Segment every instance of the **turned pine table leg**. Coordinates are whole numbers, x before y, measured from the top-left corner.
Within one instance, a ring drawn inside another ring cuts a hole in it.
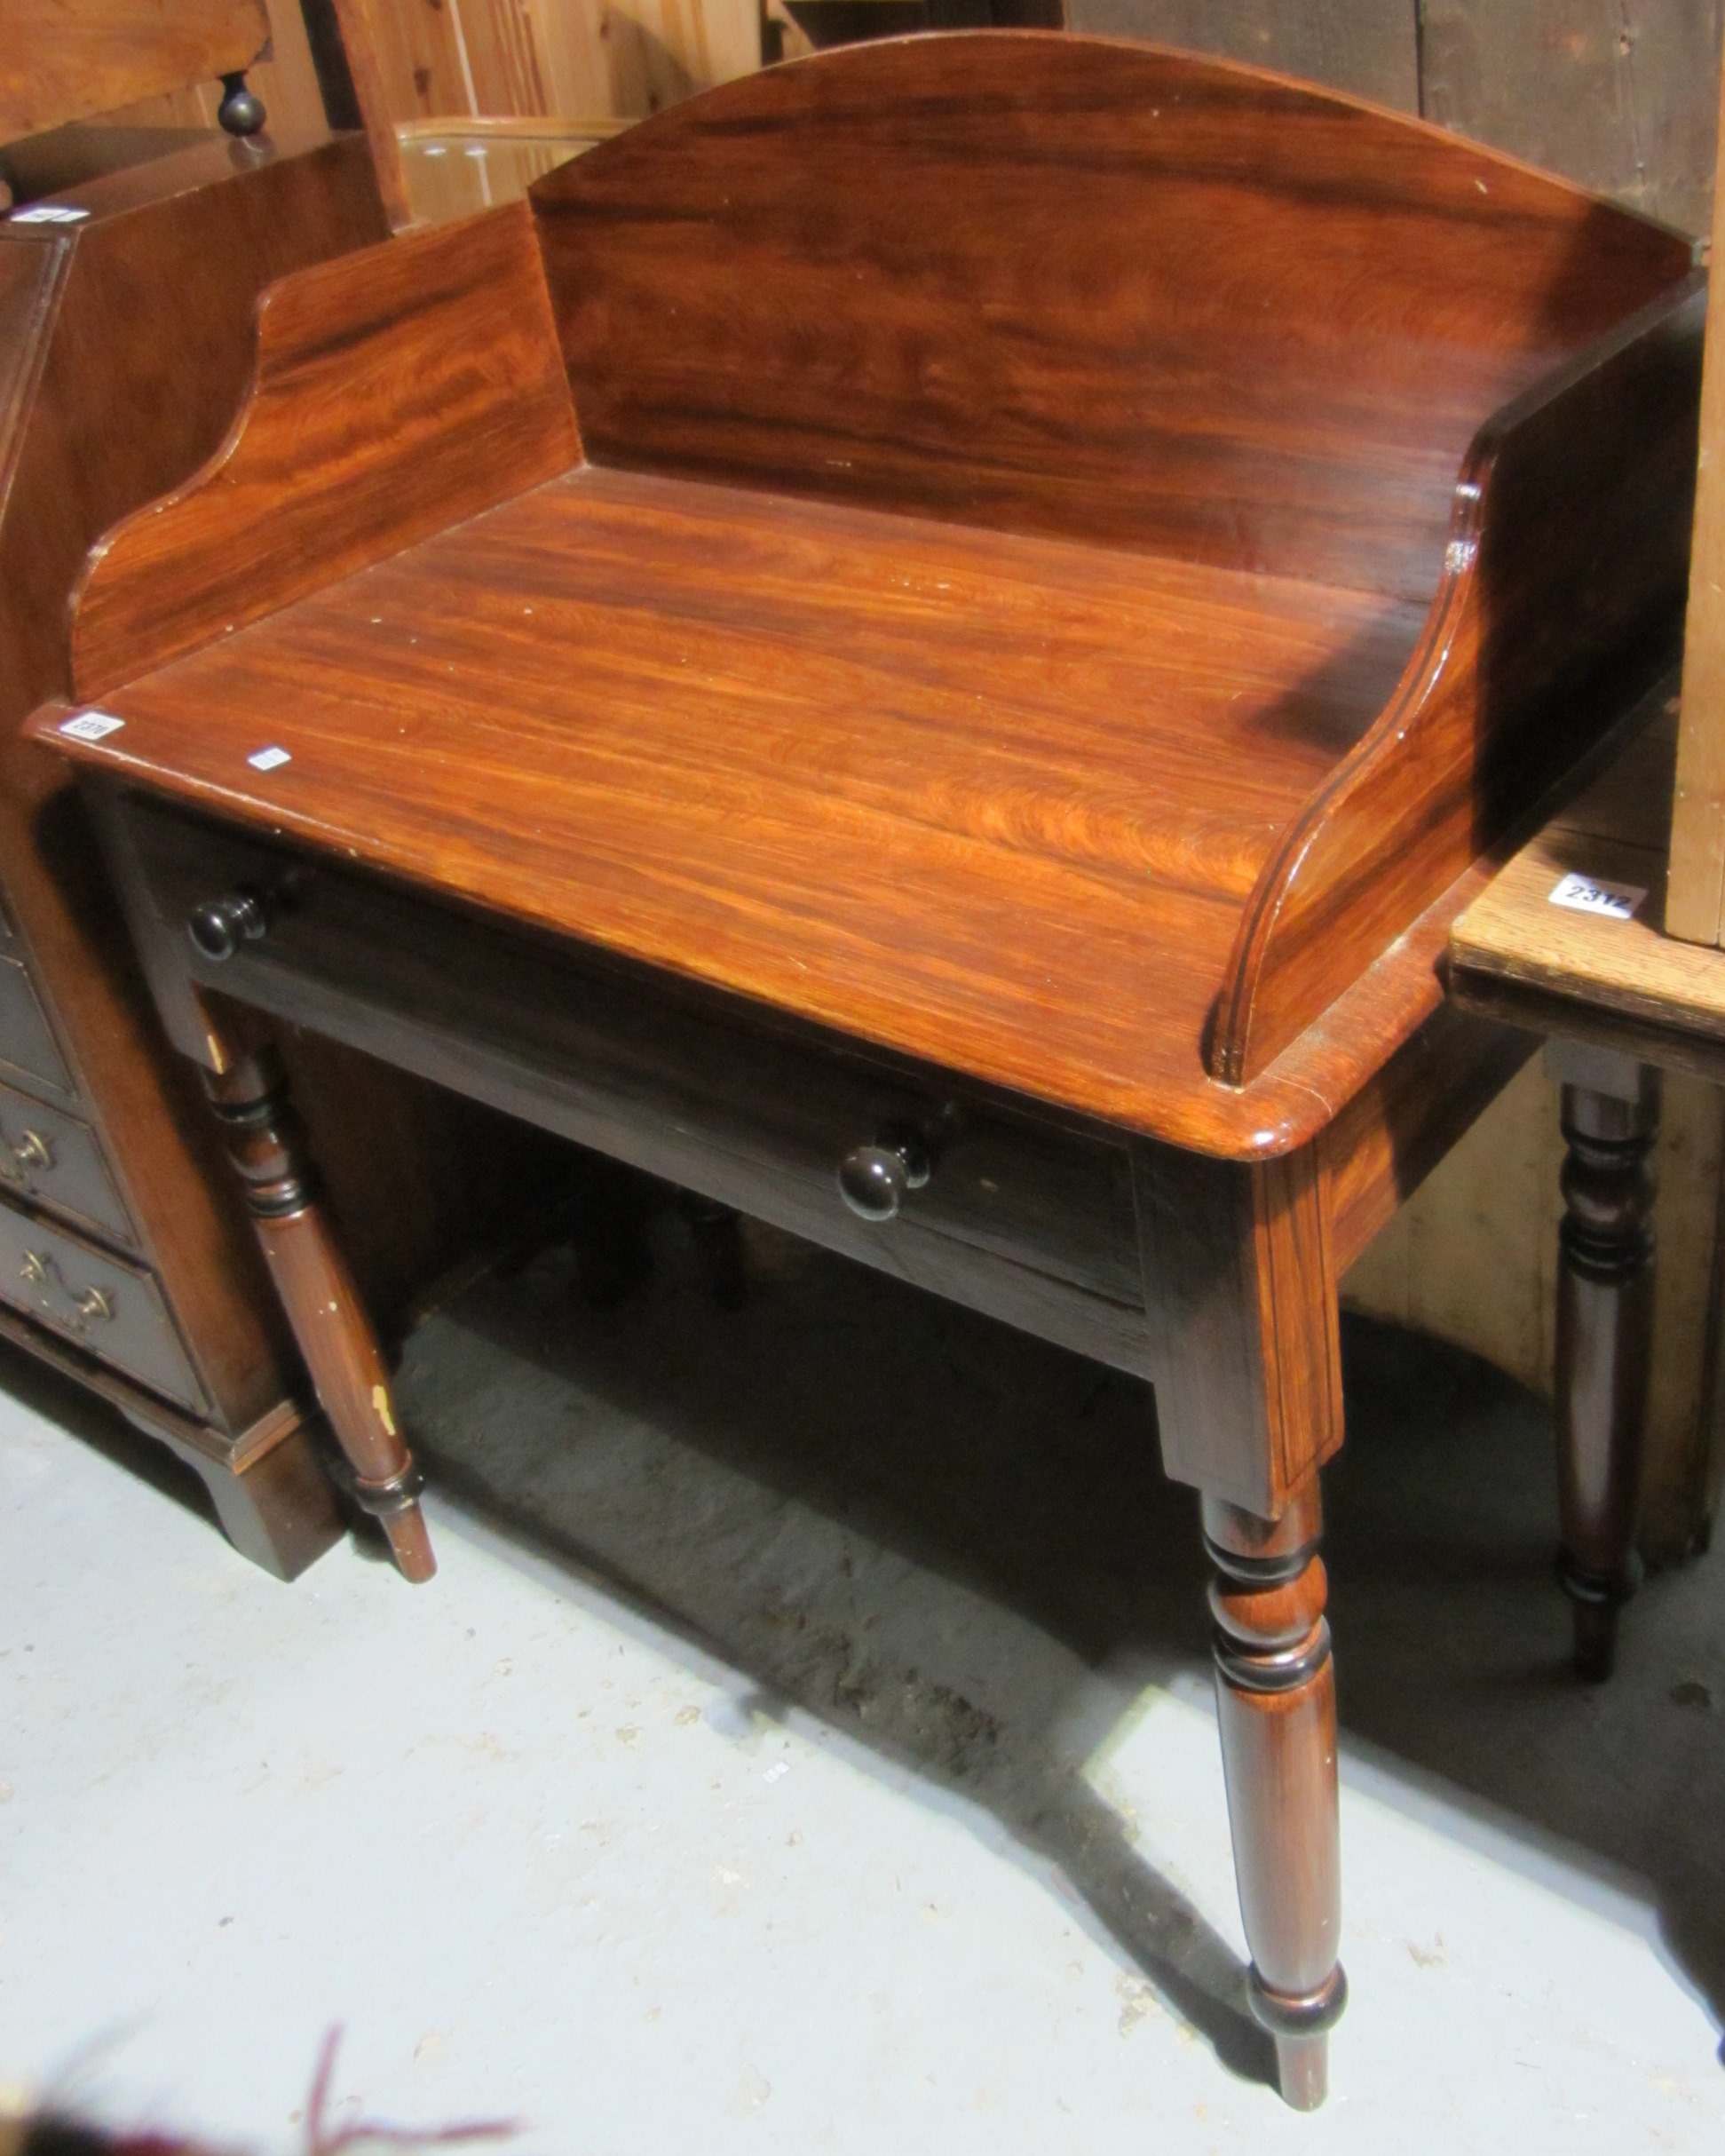
[[[1254,2013],[1276,2040],[1280,2091],[1292,2107],[1312,2110],[1324,2102],[1327,2084],[1327,2032],[1342,2013],[1347,1990],[1338,1955],[1341,1918],[1335,1692],[1325,1604],[1325,1573],[1318,1551],[1319,1505],[1315,1478],[1309,1491],[1274,1523],[1208,1497],[1202,1503],[1206,1546],[1217,1574],[1210,1590],[1220,1729],[1239,1900],[1252,1958],[1251,1994]]]
[[[418,1497],[421,1478],[398,1425],[383,1357],[345,1260],[316,1199],[300,1128],[288,1100],[285,1081],[272,1050],[223,1058],[226,1068],[202,1074],[231,1158],[244,1184],[247,1202],[273,1278],[328,1422],[352,1468],[356,1501],[379,1520],[399,1570],[409,1581],[429,1581],[437,1568]]]
[[[1634,1588],[1634,1546],[1642,1479],[1654,1288],[1653,1186],[1647,1162],[1658,1132],[1661,1084],[1658,1072],[1621,1055],[1553,1045],[1547,1068],[1562,1082],[1562,1125],[1567,1150],[1561,1182],[1566,1208],[1560,1232],[1555,1373],[1561,1545],[1558,1574],[1573,1606],[1575,1668],[1582,1677],[1596,1681],[1610,1676],[1614,1659],[1618,1607]]]

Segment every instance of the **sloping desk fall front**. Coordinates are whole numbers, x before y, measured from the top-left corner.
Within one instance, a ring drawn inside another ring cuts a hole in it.
[[[226,450],[190,487],[118,528],[92,559],[72,625],[78,704],[38,714],[36,737],[83,765],[169,1029],[204,1072],[319,1391],[410,1577],[431,1561],[385,1376],[269,1074],[248,1050],[247,1006],[290,1018],[1152,1381],[1167,1469],[1203,1494],[1231,1819],[1257,2002],[1293,2102],[1321,2097],[1326,2029],[1341,2005],[1333,1689],[1316,1471],[1341,1441],[1336,1276],[1525,1055],[1523,1038],[1444,1008],[1436,962],[1490,849],[1666,654],[1683,596],[1703,295],[1682,240],[1438,131],[1250,71],[1085,39],[982,35],[868,45],[774,70],[684,104],[539,183],[531,202],[286,281],[264,304],[255,386]]]

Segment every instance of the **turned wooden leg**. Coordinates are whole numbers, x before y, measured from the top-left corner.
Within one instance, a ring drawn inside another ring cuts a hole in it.
[[[380,1520],[399,1570],[411,1581],[428,1581],[437,1569],[418,1497],[422,1479],[398,1426],[383,1358],[344,1256],[315,1198],[298,1122],[287,1101],[285,1082],[273,1052],[266,1050],[229,1059],[223,1072],[204,1071],[204,1082],[240,1177],[266,1260],[324,1412],[352,1470],[356,1502]]]
[[[1327,2032],[1342,2013],[1347,1986],[1339,1962],[1340,1876],[1335,1699],[1323,1564],[1317,1551],[1321,1524],[1316,1476],[1276,1523],[1207,1496],[1202,1503],[1206,1545],[1217,1575],[1210,1589],[1220,1730],[1238,1893],[1252,1961],[1250,1985],[1254,2012],[1275,2039],[1281,2094],[1292,2107],[1310,2111],[1324,2103],[1327,2083]]]
[[[1555,1377],[1560,1526],[1559,1578],[1573,1605],[1575,1669],[1586,1680],[1602,1681],[1613,1668],[1618,1609],[1636,1583],[1633,1550],[1642,1491],[1654,1288],[1651,1179],[1647,1162],[1658,1130],[1659,1073],[1623,1056],[1553,1046],[1547,1066],[1562,1082],[1562,1127],[1568,1149],[1561,1179],[1566,1210],[1560,1230]]]

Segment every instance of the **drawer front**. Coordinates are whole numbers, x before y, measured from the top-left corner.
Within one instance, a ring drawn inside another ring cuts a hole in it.
[[[165,1398],[201,1415],[208,1405],[159,1288],[150,1274],[97,1248],[70,1232],[0,1203],[0,1298]]]
[[[1122,1144],[966,1090],[945,1075],[775,1019],[730,999],[440,905],[367,876],[128,796],[122,829],[153,907],[162,956],[205,983],[821,1243],[1127,1368],[1144,1369],[1146,1341],[1129,1162]],[[852,1150],[906,1127],[922,1133],[934,1154],[930,1178],[905,1193],[898,1217],[876,1225],[856,1217],[840,1198],[838,1167]],[[260,896],[267,927],[219,963],[195,955],[184,925],[194,907],[244,891]]]
[[[136,1244],[136,1235],[94,1132],[85,1124],[61,1110],[36,1102],[0,1082],[0,1182],[7,1189],[123,1242]]]
[[[26,967],[15,958],[0,955],[0,1063],[66,1097],[75,1096],[73,1081]]]

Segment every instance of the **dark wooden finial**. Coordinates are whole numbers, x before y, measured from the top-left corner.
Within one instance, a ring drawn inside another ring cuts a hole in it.
[[[221,76],[223,95],[218,112],[218,123],[226,131],[238,138],[249,138],[260,132],[265,125],[267,115],[264,103],[248,85],[243,70]]]

